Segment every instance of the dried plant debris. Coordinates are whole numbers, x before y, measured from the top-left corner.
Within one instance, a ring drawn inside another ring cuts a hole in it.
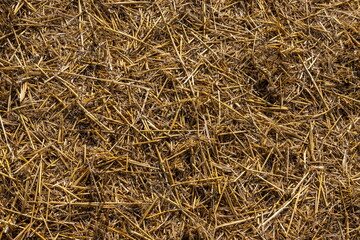
[[[276,0],[239,1],[225,0],[159,1],[73,0],[3,0],[0,4],[0,239],[360,239],[360,193],[360,1],[290,1]]]

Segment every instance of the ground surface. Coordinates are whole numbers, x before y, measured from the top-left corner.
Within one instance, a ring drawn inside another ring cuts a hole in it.
[[[359,1],[305,1],[266,0],[248,1],[217,0],[191,1],[28,0],[22,1],[2,0],[0,7],[0,239],[360,239],[360,193],[360,67],[360,14]]]

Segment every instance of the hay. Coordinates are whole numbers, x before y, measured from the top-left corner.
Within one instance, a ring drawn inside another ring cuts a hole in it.
[[[33,0],[16,1],[4,0],[0,4],[0,217],[0,239],[309,239],[358,239],[360,235],[359,219],[360,213],[360,158],[360,68],[360,9],[358,1],[267,1],[195,0],[191,1]]]

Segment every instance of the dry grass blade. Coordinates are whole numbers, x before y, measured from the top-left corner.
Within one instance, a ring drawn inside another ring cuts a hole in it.
[[[227,0],[166,1],[120,0],[26,0],[22,1],[2,0],[0,4],[0,239],[310,239],[360,239],[360,50],[360,1],[296,1],[274,0],[241,1]]]

